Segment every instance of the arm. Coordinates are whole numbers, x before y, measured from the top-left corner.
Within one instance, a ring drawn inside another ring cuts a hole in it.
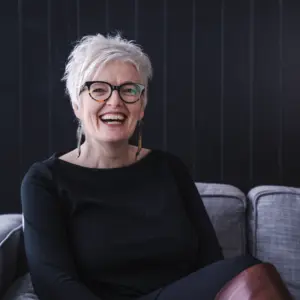
[[[173,157],[171,164],[174,174],[181,196],[184,201],[186,210],[189,217],[198,234],[199,239],[200,243],[199,248],[199,252],[201,263],[201,268],[216,261],[224,259],[221,247],[219,243],[214,229],[206,210],[197,188],[187,168],[184,164],[179,158]]]
[[[51,174],[46,166],[42,164],[34,164],[23,179],[21,189],[21,199],[24,218],[24,237],[26,254],[34,288],[40,300],[64,300],[68,299],[77,300],[100,300],[85,286],[80,281],[75,269],[71,252],[68,248],[66,230],[59,202],[52,181]]]

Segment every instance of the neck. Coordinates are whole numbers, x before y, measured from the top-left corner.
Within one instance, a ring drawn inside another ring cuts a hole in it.
[[[133,150],[133,146],[129,145],[128,141],[119,142],[117,143],[108,143],[102,144],[97,142],[89,141],[85,141],[81,147],[81,154],[78,159],[85,165],[92,168],[114,168],[121,167],[132,164],[135,158],[135,154]]]

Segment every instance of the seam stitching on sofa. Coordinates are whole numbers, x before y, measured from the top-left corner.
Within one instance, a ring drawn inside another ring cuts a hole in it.
[[[273,195],[284,195],[288,194],[298,196],[300,196],[300,193],[288,191],[260,191],[262,192],[258,192],[254,197],[254,199],[259,198],[264,196]]]
[[[239,200],[243,202],[245,202],[247,202],[243,200],[245,200],[245,197],[240,197],[232,195],[228,195],[216,194],[201,194],[200,192],[200,196],[202,197],[206,197],[213,198],[211,197],[224,198],[231,198]]]
[[[258,210],[256,209],[258,205],[257,202],[258,204],[258,200],[256,197],[254,200],[255,203],[254,204],[253,210],[254,208],[254,217],[253,224],[254,228],[253,233],[253,253],[256,257],[257,255],[257,216]]]
[[[22,228],[22,225],[19,225],[10,231],[8,233],[5,237],[0,243],[0,247],[2,247],[2,246],[10,237],[11,236],[17,231],[21,228]]]

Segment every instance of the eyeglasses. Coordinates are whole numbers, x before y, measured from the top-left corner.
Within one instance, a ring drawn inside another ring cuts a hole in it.
[[[145,86],[141,84],[135,83],[130,82],[122,84],[118,86],[112,85],[110,83],[102,81],[87,81],[84,85],[80,92],[81,94],[86,86],[87,86],[90,97],[94,100],[101,103],[107,101],[111,97],[113,90],[117,90],[120,97],[123,102],[127,103],[133,103],[137,102],[140,98],[145,89]]]

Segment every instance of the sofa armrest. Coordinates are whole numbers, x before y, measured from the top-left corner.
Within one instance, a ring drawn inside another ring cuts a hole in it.
[[[19,249],[21,234],[22,236],[22,214],[5,214],[0,216],[0,299],[11,284],[14,280],[17,274],[18,266]]]

